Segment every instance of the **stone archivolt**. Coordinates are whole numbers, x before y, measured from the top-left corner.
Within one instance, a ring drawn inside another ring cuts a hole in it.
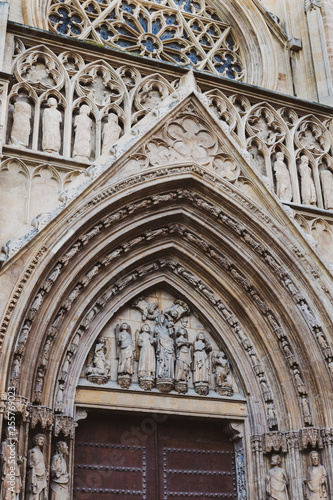
[[[48,337],[45,344],[40,367],[41,375],[45,372],[49,344],[57,333],[61,325],[66,312],[81,292],[101,270],[102,266],[108,265],[118,256],[144,241],[149,241],[168,232],[183,235],[189,242],[194,243],[207,251],[225,267],[236,282],[248,292],[266,318],[281,342],[281,348],[287,357],[295,377],[295,381],[300,397],[300,401],[305,423],[310,424],[311,418],[306,397],[307,392],[303,383],[300,378],[296,359],[289,347],[286,338],[274,316],[244,275],[240,274],[230,261],[214,250],[203,240],[189,232],[180,225],[169,228],[164,227],[127,241],[125,245],[104,258],[100,263],[95,264],[87,274],[81,278],[57,313],[48,331]],[[282,281],[295,299],[296,303],[300,302],[301,310],[309,317],[308,309],[304,297],[298,293],[296,288],[272,255],[263,249],[261,244],[251,237],[239,223],[224,215],[212,205],[186,191],[180,191],[178,197],[194,201],[196,205],[213,212],[226,227],[233,230],[237,234],[241,234],[244,239],[263,259],[274,272],[281,272]],[[73,335],[73,340],[62,368],[58,396],[57,408],[61,411],[61,404],[66,381],[68,377],[68,369],[77,348],[77,342],[95,318],[100,308],[105,306],[107,300],[114,295],[116,289],[122,290],[125,285],[133,284],[136,279],[157,269],[158,264],[153,264],[124,278],[101,297],[91,311],[87,313],[77,332]],[[68,264],[68,259],[75,257],[76,253],[95,237],[99,236],[104,225],[108,227],[112,221],[122,220],[126,212],[122,209],[119,213],[104,218],[102,224],[93,227],[71,249],[50,274],[41,290],[33,302],[28,316],[27,328],[37,314],[45,296],[45,291],[49,292],[54,283],[58,278],[62,267]],[[258,358],[251,345],[240,333],[238,322],[228,313],[228,321],[235,329],[246,350],[257,375],[268,407],[268,417],[272,427],[276,426],[276,419],[272,405],[271,392],[268,388],[264,373],[257,362]],[[189,271],[181,271],[178,265],[170,262],[171,268],[175,267],[177,274],[185,278],[188,283],[196,285],[202,294],[207,297],[209,301],[218,305],[219,301],[204,283]],[[164,203],[177,198],[177,192],[167,194],[129,206],[127,210],[131,215],[139,209]],[[23,333],[22,340],[18,345],[17,356],[21,353],[25,338]],[[35,389],[35,400],[39,401],[39,391]],[[316,328],[320,328],[319,324],[313,321],[312,326]]]

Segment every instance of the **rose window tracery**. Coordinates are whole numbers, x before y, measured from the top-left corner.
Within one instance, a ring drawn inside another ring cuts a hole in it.
[[[91,40],[107,46],[140,55],[206,71],[235,80],[242,80],[244,76],[244,68],[240,57],[239,48],[231,31],[231,27],[222,21],[218,13],[203,0],[157,0],[153,1],[141,0],[90,0],[83,2],[79,0],[52,0],[49,9],[48,17],[50,29],[61,34],[82,39]]]

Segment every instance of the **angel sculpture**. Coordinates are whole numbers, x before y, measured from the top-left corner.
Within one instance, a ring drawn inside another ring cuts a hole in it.
[[[127,388],[130,386],[134,369],[134,356],[135,348],[131,332],[131,327],[126,323],[122,323],[119,328],[117,324],[116,331],[117,352],[118,364],[118,381],[119,385],[123,388]]]

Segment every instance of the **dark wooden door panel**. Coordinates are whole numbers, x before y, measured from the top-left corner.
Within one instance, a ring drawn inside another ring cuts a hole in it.
[[[162,423],[151,425],[152,419],[148,417],[149,427],[146,416],[90,413],[86,420],[79,424],[76,437],[74,495],[74,500],[132,500],[136,499],[149,500],[179,500],[185,497],[202,499],[217,498],[236,498],[234,455],[233,445],[221,431],[221,425],[215,422],[195,421],[188,419],[182,420],[169,417]]]
[[[160,469],[160,481],[163,485],[160,490],[160,499],[167,500],[188,497],[205,499],[212,498],[236,498],[236,491],[233,443],[221,432],[221,427],[219,423],[202,421],[198,422],[190,420],[178,421],[171,419],[158,428],[158,443],[159,463],[164,465]]]

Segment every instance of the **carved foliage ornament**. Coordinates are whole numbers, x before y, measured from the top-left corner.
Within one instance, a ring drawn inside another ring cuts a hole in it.
[[[143,56],[158,59],[185,66],[191,66],[239,81],[245,76],[239,48],[231,32],[231,28],[222,21],[216,10],[203,0],[183,2],[179,0],[148,2],[141,0],[117,0],[110,3],[92,0],[83,4],[75,0],[52,0],[48,14],[49,28],[53,31],[77,38],[92,40],[104,45]]]

